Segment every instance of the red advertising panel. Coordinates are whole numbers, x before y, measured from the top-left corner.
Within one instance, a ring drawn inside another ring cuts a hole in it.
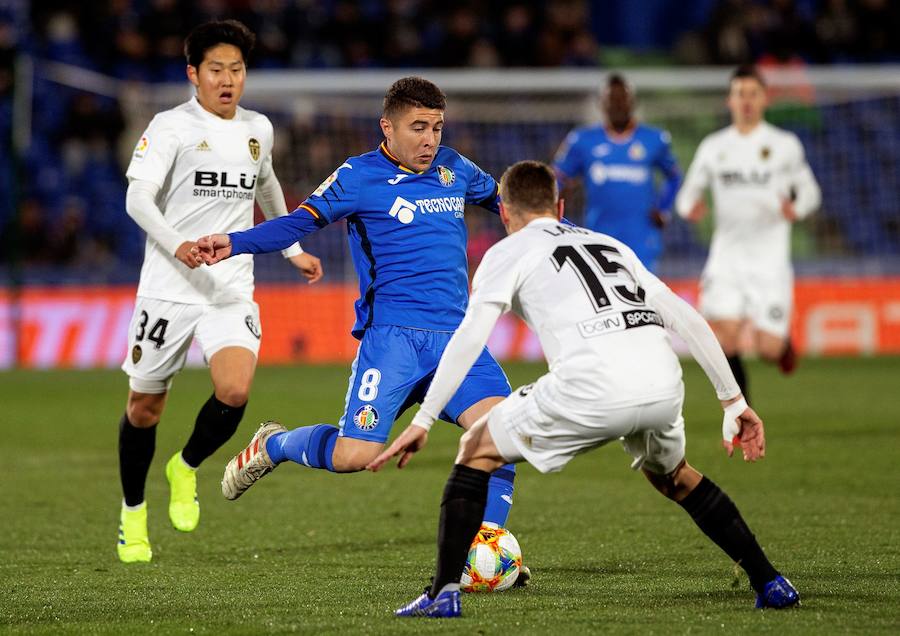
[[[18,365],[31,368],[80,367],[116,367],[122,362],[127,346],[127,333],[134,302],[134,287],[87,287],[65,288],[27,288],[15,299],[8,291],[0,291],[0,369]],[[900,353],[900,278],[798,279],[795,289],[794,341],[800,351],[811,355]],[[357,343],[349,334],[353,322],[353,305],[358,290],[352,285],[305,285],[271,284],[257,286],[256,299],[260,305],[263,333],[260,363],[278,364],[352,361]],[[502,318],[488,343],[493,353],[500,359],[541,359],[538,339],[518,320],[508,315]],[[696,281],[669,281],[674,290],[694,304],[697,299]],[[189,354],[189,364],[203,364],[202,355],[196,347]]]

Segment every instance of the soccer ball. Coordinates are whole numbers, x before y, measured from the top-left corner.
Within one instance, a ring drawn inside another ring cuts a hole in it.
[[[522,552],[516,539],[507,529],[485,525],[482,525],[470,548],[466,565],[460,582],[461,590],[465,592],[481,592],[502,591],[511,587],[518,577],[522,563]]]

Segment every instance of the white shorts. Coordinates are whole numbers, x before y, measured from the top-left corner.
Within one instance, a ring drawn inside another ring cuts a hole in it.
[[[701,314],[709,320],[750,320],[756,329],[783,338],[789,335],[793,300],[793,278],[789,273],[782,276],[739,276],[733,273],[705,273],[701,279],[699,306]]]
[[[667,474],[673,471],[685,456],[684,420],[682,416],[683,392],[677,397],[634,406],[606,409],[598,405],[589,420],[575,421],[554,413],[553,405],[542,404],[538,391],[531,390],[532,384],[518,389],[491,410],[488,417],[488,427],[496,447],[507,462],[527,461],[542,473],[559,471],[576,455],[621,438],[625,449],[634,459],[632,469],[642,468],[657,474]]]
[[[136,392],[160,394],[168,390],[173,376],[183,368],[192,339],[196,337],[207,361],[222,348],[233,346],[243,347],[258,356],[261,333],[258,305],[252,301],[242,301],[212,305],[186,304],[138,296],[129,329],[129,349],[122,368],[128,375],[130,388]]]

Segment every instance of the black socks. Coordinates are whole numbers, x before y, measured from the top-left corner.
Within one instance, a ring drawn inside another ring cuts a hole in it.
[[[243,416],[247,404],[237,407],[232,407],[218,400],[214,393],[203,406],[197,416],[194,429],[182,453],[183,460],[190,466],[196,468],[234,435]]]
[[[679,503],[691,516],[701,530],[748,573],[751,585],[757,592],[762,593],[765,584],[777,577],[778,573],[770,563],[731,499],[713,482],[704,476],[699,484]]]
[[[481,525],[485,511],[490,473],[458,464],[452,470],[443,494],[438,534],[438,544],[437,567],[430,594],[433,599],[447,583],[459,583],[467,559],[469,548]]]
[[[147,474],[154,455],[156,435],[156,425],[145,428],[133,427],[125,413],[119,424],[119,454],[120,476],[125,502],[129,506],[135,506],[141,504],[144,500],[144,491]]]

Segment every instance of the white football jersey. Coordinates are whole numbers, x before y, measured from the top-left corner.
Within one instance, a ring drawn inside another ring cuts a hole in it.
[[[539,218],[489,248],[474,277],[471,304],[483,302],[498,303],[518,314],[539,337],[554,383],[539,383],[537,389],[553,392],[541,397],[571,411],[583,408],[623,407],[677,397],[682,389],[681,368],[660,317],[646,302],[667,287],[643,266],[630,248],[612,237],[578,227],[566,226],[550,218]]]
[[[160,187],[156,202],[169,224],[187,240],[195,240],[210,233],[246,230],[253,226],[254,201],[257,182],[268,177],[272,171],[273,126],[265,115],[238,107],[235,117],[230,120],[222,119],[203,109],[195,97],[187,102],[155,116],[137,144],[126,174],[130,180],[146,180]],[[226,260],[212,267],[187,268],[148,236],[137,295],[183,303],[219,303],[253,298],[253,263],[251,255],[240,255]]]
[[[781,206],[783,200],[793,197],[797,217],[802,218],[813,212],[819,205],[821,197],[819,187],[805,158],[803,148],[797,136],[762,121],[749,134],[741,134],[733,125],[707,136],[698,148],[676,200],[676,209],[680,215],[686,216],[708,187],[712,191],[715,219],[715,227],[706,268],[707,272],[733,271],[739,275],[751,274],[762,269],[778,276],[791,276],[790,243],[791,223],[782,215]]]

